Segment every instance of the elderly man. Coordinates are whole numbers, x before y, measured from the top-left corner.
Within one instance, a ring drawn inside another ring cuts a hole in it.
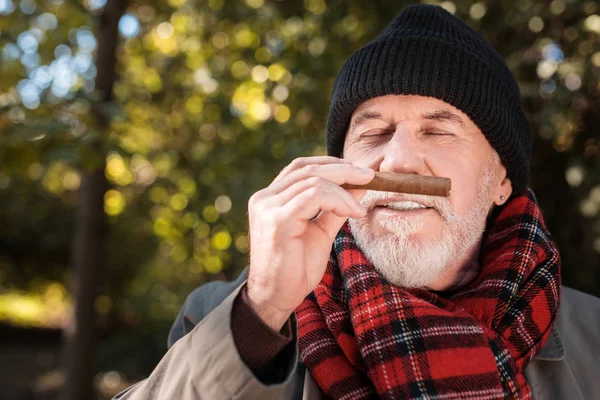
[[[251,248],[250,267],[236,282],[206,284],[190,295],[170,334],[170,349],[150,377],[116,397],[122,399],[359,399],[363,398],[480,399],[521,398],[590,399],[599,396],[598,374],[600,345],[599,306],[596,299],[566,288],[561,292],[559,252],[545,226],[534,196],[527,186],[532,137],[520,101],[519,89],[503,60],[480,35],[439,7],[420,5],[406,8],[376,39],[352,55],[341,70],[334,87],[327,129],[328,156],[296,159],[266,188],[253,195],[249,203]],[[342,184],[362,185],[372,180],[376,171],[451,178],[452,190],[449,198],[358,190],[343,190]]]

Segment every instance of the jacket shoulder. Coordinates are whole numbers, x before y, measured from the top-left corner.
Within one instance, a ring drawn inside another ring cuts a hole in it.
[[[566,287],[562,287],[562,295],[557,319],[554,324],[550,337],[538,355],[525,370],[525,376],[531,387],[534,400],[540,399],[555,400],[563,399],[584,400],[596,398],[600,390],[600,381],[596,375],[600,367],[600,361],[597,356],[600,351],[600,299],[576,290]]]
[[[168,336],[168,347],[170,348],[175,342],[188,333],[213,310],[217,307],[247,279],[247,268],[245,268],[236,280],[230,282],[224,281],[213,281],[200,286],[190,293],[173,324]]]
[[[579,328],[588,334],[600,339],[600,298],[590,295],[574,289],[562,286],[562,299],[559,313],[559,317],[562,323],[561,326],[571,332],[575,328]]]

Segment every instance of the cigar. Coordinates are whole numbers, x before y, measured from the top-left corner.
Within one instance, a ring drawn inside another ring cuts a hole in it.
[[[451,179],[445,178],[400,173],[382,172],[375,172],[374,178],[368,183],[364,185],[358,185],[346,184],[340,185],[345,189],[361,189],[402,193],[420,194],[425,195],[448,197],[451,189]]]

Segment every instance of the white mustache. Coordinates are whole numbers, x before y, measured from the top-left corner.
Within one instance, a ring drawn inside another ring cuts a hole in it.
[[[367,192],[361,201],[361,205],[369,212],[373,210],[379,201],[380,205],[382,201],[396,202],[401,201],[411,201],[422,204],[435,209],[441,214],[443,218],[450,221],[457,218],[448,198],[437,196],[432,196],[413,194],[400,194],[391,192],[387,192],[368,190]]]

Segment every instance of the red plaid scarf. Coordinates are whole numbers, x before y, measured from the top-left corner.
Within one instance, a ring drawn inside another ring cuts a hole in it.
[[[298,323],[300,358],[327,396],[336,399],[382,398],[387,399],[479,399],[528,398],[532,394],[523,374],[524,369],[540,350],[548,337],[559,306],[560,290],[560,258],[555,245],[544,223],[533,193],[529,191],[523,195],[512,199],[496,217],[482,246],[482,270],[476,280],[456,293],[444,296],[425,290],[400,288],[385,281],[375,270],[354,242],[347,224],[342,228],[335,241],[327,269],[321,282],[296,311]]]

